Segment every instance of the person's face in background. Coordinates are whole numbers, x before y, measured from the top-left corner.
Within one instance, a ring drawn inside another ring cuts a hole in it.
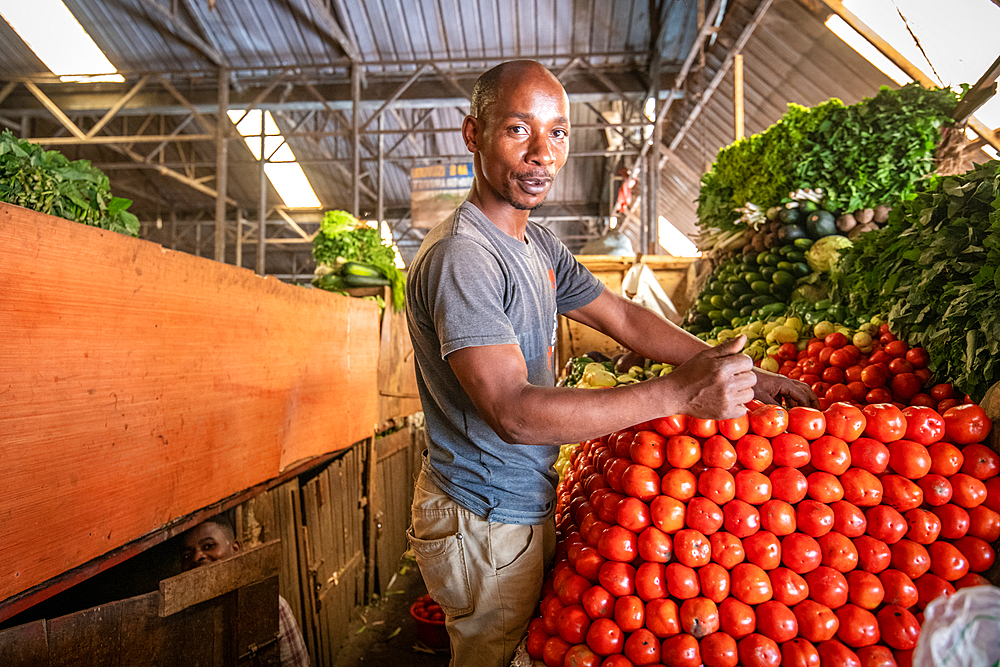
[[[189,570],[205,564],[233,557],[241,549],[239,541],[224,528],[218,524],[211,522],[205,522],[193,528],[184,534],[182,556],[184,570]]]

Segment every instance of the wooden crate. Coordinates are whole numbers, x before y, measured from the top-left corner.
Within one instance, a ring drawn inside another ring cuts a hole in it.
[[[556,350],[557,370],[561,368],[570,358],[581,355],[589,351],[598,351],[610,356],[616,353],[619,347],[615,341],[594,330],[560,316]],[[690,298],[687,293],[689,270],[695,259],[648,255],[641,257],[640,261],[652,269],[659,282],[679,313],[684,313],[690,305]],[[632,258],[609,256],[578,256],[577,259],[610,289],[621,295],[623,279],[634,262]]]
[[[169,525],[177,519],[279,475],[282,470],[322,453],[340,450],[373,434],[377,418],[378,309],[373,303],[263,279],[244,269],[164,249],[160,245],[0,204],[0,396],[0,464],[6,488],[0,502],[0,620],[16,595],[22,599],[57,576]]]

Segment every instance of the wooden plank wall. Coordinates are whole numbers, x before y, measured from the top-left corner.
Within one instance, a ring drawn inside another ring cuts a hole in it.
[[[391,298],[387,287],[386,294],[386,306],[382,319],[380,337],[380,348],[378,368],[378,414],[379,432],[385,430],[389,422],[410,416],[422,410],[418,393],[412,344],[408,332],[405,312],[393,313],[391,306]]]
[[[560,316],[556,350],[557,368],[558,372],[570,358],[595,350],[603,353],[610,357],[617,353],[618,347],[616,342],[592,329]],[[641,257],[640,261],[650,267],[677,310],[682,314],[689,308],[691,299],[688,294],[689,268],[695,263],[693,259],[649,255]],[[634,263],[632,258],[605,256],[580,256],[576,258],[610,289],[621,295],[624,276]]]
[[[412,420],[408,426],[387,436],[376,440],[377,465],[376,474],[378,480],[374,500],[377,535],[376,557],[377,561],[378,591],[384,594],[397,570],[401,557],[408,548],[405,532],[410,522],[410,511],[414,490],[414,484],[420,465],[420,454],[424,448],[423,429],[415,426]]]
[[[244,269],[164,249],[160,245],[0,204],[0,383],[3,407],[0,411],[0,449],[6,491],[0,497],[0,608],[3,601],[156,530],[185,515],[272,478],[294,462],[349,446],[373,434],[377,418],[378,314],[376,304],[263,279]]]

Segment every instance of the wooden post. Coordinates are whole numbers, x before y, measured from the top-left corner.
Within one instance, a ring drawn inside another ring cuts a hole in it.
[[[365,587],[366,599],[370,599],[375,592],[376,549],[377,543],[376,516],[376,505],[375,498],[378,491],[376,481],[377,455],[374,435],[366,440],[366,465],[364,469],[364,492],[366,500],[365,513],[365,548],[366,554],[365,565],[366,583]]]
[[[360,171],[361,167],[360,158],[360,87],[361,65],[355,62],[351,69],[352,111],[352,125],[351,129],[352,145],[352,212],[357,218],[360,214]]]
[[[230,122],[227,116],[229,101],[229,71],[225,68],[219,68],[218,97],[218,119],[216,129],[216,150],[217,154],[216,167],[216,194],[214,259],[221,262],[225,262],[225,246],[227,190],[228,152],[228,128]]]
[[[265,171],[266,160],[265,149],[265,135],[263,111],[261,111],[260,149],[259,182],[260,191],[259,196],[258,225],[259,230],[258,239],[256,269],[257,274],[262,276],[266,274],[265,260],[266,256],[266,229],[267,207],[267,179]]]
[[[735,54],[733,63],[734,71],[735,122],[735,138],[737,141],[744,138],[744,99],[743,76],[743,54]]]

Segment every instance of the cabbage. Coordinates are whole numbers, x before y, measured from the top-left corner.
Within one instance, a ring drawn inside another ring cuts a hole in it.
[[[806,261],[813,270],[819,272],[829,272],[839,259],[840,251],[846,248],[850,248],[853,244],[847,237],[836,235],[830,235],[817,240],[806,253]]]

